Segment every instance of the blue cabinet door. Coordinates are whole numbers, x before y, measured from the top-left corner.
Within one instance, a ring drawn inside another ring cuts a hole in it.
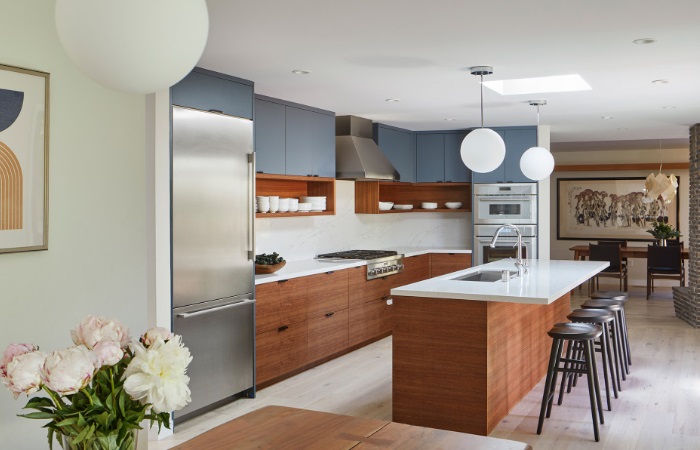
[[[219,111],[225,114],[249,119],[253,119],[253,83],[242,79],[199,68],[195,68],[191,73],[171,88],[171,100],[172,104],[208,111]]]
[[[419,134],[416,138],[416,182],[441,182],[445,180],[445,172],[444,133],[431,133],[429,134]]]
[[[467,133],[448,133],[444,135],[445,173],[445,182],[471,182],[471,170],[468,169],[462,160],[461,155],[461,143]]]
[[[285,105],[259,99],[255,99],[255,113],[254,118],[255,140],[256,162],[256,171],[261,172],[275,174],[285,174]]]
[[[390,128],[375,124],[375,141],[380,148],[394,166],[400,175],[400,181],[405,182],[416,182],[416,134],[408,130],[401,130]]]
[[[526,150],[537,145],[537,130],[533,128],[531,129],[505,129],[506,154],[504,182],[534,182],[523,174],[520,168],[520,159]]]
[[[320,113],[304,109],[287,106],[285,119],[286,127],[285,143],[286,151],[286,173],[290,175],[300,175],[307,176],[311,175],[333,177],[335,176],[335,121],[334,116]]]
[[[505,159],[494,171],[486,173],[473,172],[472,181],[474,183],[499,183],[504,182],[505,178]],[[504,140],[505,142],[505,132],[502,130],[494,129]],[[508,145],[506,141],[506,158],[508,154]]]

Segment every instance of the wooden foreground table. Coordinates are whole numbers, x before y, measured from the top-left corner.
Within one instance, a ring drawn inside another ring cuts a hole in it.
[[[492,450],[532,450],[531,446],[520,442],[415,426],[379,420],[356,417],[278,406],[267,406],[230,421],[171,449],[174,450],[235,450],[257,449],[294,450],[298,449],[321,450],[371,450],[400,448],[404,450],[457,449]]]

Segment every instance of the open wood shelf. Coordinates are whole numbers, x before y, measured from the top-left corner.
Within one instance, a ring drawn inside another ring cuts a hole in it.
[[[355,181],[355,212],[361,214],[382,214],[428,212],[471,212],[471,183],[414,183],[379,181]],[[379,201],[414,205],[412,210],[397,210],[379,211]],[[419,206],[424,202],[434,202],[441,206],[448,202],[462,202],[462,207],[458,209],[439,208],[435,209],[423,209]]]
[[[335,215],[335,179],[323,177],[311,177],[291,175],[265,174],[259,173],[256,176],[256,196],[278,196],[281,198],[299,198],[303,196],[326,196],[326,210],[319,212],[312,212],[256,213],[256,218],[302,217],[308,216],[327,215]]]

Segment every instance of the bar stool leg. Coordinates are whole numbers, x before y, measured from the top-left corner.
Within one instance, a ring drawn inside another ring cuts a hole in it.
[[[595,398],[595,389],[593,379],[593,375],[592,364],[590,364],[591,359],[589,341],[583,344],[585,348],[584,355],[587,361],[586,367],[591,411],[593,425],[594,431],[594,437],[596,442],[599,442],[599,433],[598,420],[596,412],[597,408]]]
[[[587,351],[589,352],[590,358],[588,362],[590,364],[593,377],[595,391],[596,401],[598,409],[598,415],[600,420],[600,424],[604,424],[603,405],[601,397],[599,381],[597,367],[597,362],[595,356],[595,344],[593,340],[584,341],[584,343],[588,348]]]
[[[542,431],[545,414],[551,393],[552,381],[555,371],[555,362],[559,359],[558,355],[561,351],[561,339],[553,339],[551,349],[545,384],[543,392],[543,396],[539,418],[538,422],[537,435],[541,434]]]
[[[626,350],[627,357],[627,361],[629,365],[632,365],[631,356],[631,352],[629,344],[628,329],[626,323],[626,315],[624,310],[623,308],[620,312],[621,323],[624,331]]]
[[[610,380],[613,388],[614,397],[619,399],[618,393],[617,386],[615,382],[615,376],[613,372],[614,368],[613,364],[612,353],[610,338],[610,330],[607,323],[603,323],[603,334],[600,336],[603,338],[606,349],[607,366],[609,369]]]
[[[608,409],[608,411],[612,411],[611,406],[610,387],[608,369],[607,360],[606,362],[607,357],[605,343],[605,338],[604,338],[606,331],[605,322],[603,325],[603,334],[601,334],[600,341],[601,355],[603,366],[604,383],[605,383],[606,398]]]
[[[621,367],[622,379],[626,381],[626,376],[630,373],[629,369],[628,362],[626,347],[625,331],[622,326],[622,322],[618,313],[616,315],[615,325],[617,329],[618,338],[620,349],[619,348],[620,355]]]
[[[560,390],[558,399],[557,404],[561,405],[563,400],[564,388],[568,381],[568,393],[571,389],[571,381],[573,377],[577,376],[576,373],[569,372],[567,369],[573,369],[575,365],[571,362],[566,362],[562,376]],[[575,341],[567,341],[567,348],[565,358],[570,361],[572,358],[572,350],[575,346]]]

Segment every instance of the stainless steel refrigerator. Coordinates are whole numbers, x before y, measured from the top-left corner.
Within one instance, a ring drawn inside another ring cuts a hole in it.
[[[254,396],[254,214],[253,209],[254,185],[253,124],[251,120],[181,107],[172,106],[172,250],[173,331],[181,336],[194,357],[188,369],[192,401],[187,407],[175,413],[176,423],[240,394]]]

